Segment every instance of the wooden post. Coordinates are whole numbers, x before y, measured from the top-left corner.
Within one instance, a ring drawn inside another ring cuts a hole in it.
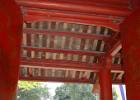
[[[121,33],[123,52],[123,63],[125,67],[125,78],[126,88],[127,96],[127,100],[140,100],[140,9],[138,10],[133,13],[126,19],[125,20],[121,25]]]
[[[20,47],[22,32],[22,23],[23,23],[22,19],[22,15],[18,6],[15,4],[14,0],[1,0],[0,3],[0,100],[16,100],[16,93],[18,78],[19,67],[20,55],[19,57],[20,51]]]
[[[113,99],[112,94],[112,83],[111,76],[111,72],[110,68],[111,70],[112,61],[111,57],[104,59],[103,63],[104,61],[104,68],[99,71],[99,75],[100,89],[100,100],[112,100]]]

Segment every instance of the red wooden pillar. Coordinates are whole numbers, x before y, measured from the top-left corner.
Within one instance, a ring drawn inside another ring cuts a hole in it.
[[[111,72],[110,68],[111,70],[112,61],[111,57],[110,57],[106,59],[106,62],[104,62],[104,68],[100,70],[99,75],[100,89],[100,100],[112,100],[112,83],[111,76]]]
[[[126,77],[125,75],[126,81],[125,80],[126,84],[126,88],[127,96],[127,100],[140,100],[140,9],[138,10],[133,13],[126,19],[125,20],[121,25],[122,42],[123,52],[123,58],[124,56],[123,61],[125,67],[126,65]]]
[[[140,0],[131,0],[132,9],[135,9],[133,10],[140,8]]]
[[[15,4],[14,0],[0,0],[0,100],[16,100],[16,92],[18,79],[19,65],[19,61],[20,47],[22,32],[22,18],[21,13],[19,7]]]

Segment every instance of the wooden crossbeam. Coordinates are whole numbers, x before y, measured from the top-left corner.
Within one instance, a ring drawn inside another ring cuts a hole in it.
[[[37,34],[48,35],[46,34],[57,36],[55,35],[60,36],[67,36],[79,38],[88,39],[94,39],[106,41],[110,39],[110,38],[111,37],[97,34],[85,34],[70,32],[51,32],[46,30],[42,30],[28,29],[23,29],[23,32],[27,34]]]
[[[64,12],[58,11],[53,11],[53,12],[49,10],[43,10],[35,8],[32,8],[24,7],[22,10],[24,14],[24,21],[28,22],[41,21],[51,21],[64,22],[73,23],[86,24],[93,25],[104,26],[112,29],[117,31],[119,30],[119,26],[118,23],[114,23],[113,20],[120,23],[122,19],[123,18],[115,17],[112,16],[110,18],[107,14],[106,16],[96,15],[82,14]]]
[[[99,5],[99,4],[95,2],[89,3],[91,4],[87,4],[84,2],[69,2],[65,0],[61,1],[47,1],[39,0],[35,1],[37,0],[32,1],[26,0],[17,0],[17,3],[21,5],[26,7],[30,7],[44,9],[57,10],[71,12],[89,13],[103,14],[119,16],[128,16],[126,15],[130,14],[130,10],[126,7],[120,5],[119,7],[115,7],[110,4],[110,5],[106,3],[106,4]],[[91,10],[92,9],[94,10]]]
[[[64,50],[60,49],[61,50],[55,49],[41,48],[31,47],[25,46],[27,47],[22,47],[23,50],[26,50],[30,52],[33,51],[40,52],[38,51],[42,52],[46,52],[57,53],[72,54],[84,55],[95,56],[102,56],[106,53],[102,52],[94,51],[89,51],[75,50],[70,50],[62,49]]]
[[[84,79],[85,80],[79,79],[75,79],[63,78],[49,77],[25,77],[21,76],[20,75],[19,80],[24,81],[31,81],[44,82],[57,82],[70,83],[78,83],[91,84],[95,84],[92,80]],[[121,82],[123,81],[119,80],[116,80],[118,81],[112,81],[113,84],[121,84],[125,84]]]
[[[41,59],[39,59],[33,58],[35,59],[30,59],[22,58],[21,61],[21,67],[25,67],[38,68],[54,69],[73,70],[86,71],[97,72],[104,67],[100,64],[95,64],[97,63],[90,64],[82,62],[75,61],[59,60],[55,60],[43,59],[45,60]],[[122,72],[124,71],[121,66],[122,65],[116,65],[112,64],[111,71],[112,72]]]

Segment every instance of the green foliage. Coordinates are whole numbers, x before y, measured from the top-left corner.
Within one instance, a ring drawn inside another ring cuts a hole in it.
[[[65,84],[61,86],[56,89],[56,95],[54,96],[54,100],[96,100],[96,99],[92,92],[91,93],[92,86],[91,85],[79,84],[81,85],[77,84]]]
[[[65,84],[61,85],[62,86],[56,88],[55,93],[55,97],[54,95],[53,100],[96,100],[96,97],[93,95],[92,90],[92,85],[82,84]],[[19,100],[42,100],[41,98],[45,98],[43,100],[47,100],[50,97],[49,94],[47,86],[42,85],[42,83],[34,82],[20,81],[22,82],[19,82],[18,99]],[[117,100],[118,97],[116,93],[115,89],[113,89],[113,100]]]
[[[113,100],[117,100],[118,98],[118,96],[115,89],[113,87]]]
[[[40,86],[42,84],[38,82],[24,81],[19,81],[18,86],[22,91],[30,90]]]
[[[42,86],[42,84],[37,82],[30,82],[24,81],[20,81],[19,84],[18,96],[18,100],[41,100],[41,98],[45,98],[43,99],[46,100],[48,97],[49,99],[49,95],[48,88],[46,86]]]
[[[94,94],[93,96],[92,89],[92,85],[82,84],[65,84],[57,88],[55,92],[56,92],[56,95],[55,95],[53,100],[97,100],[95,96]],[[113,100],[117,100],[118,96],[114,88],[113,89]]]

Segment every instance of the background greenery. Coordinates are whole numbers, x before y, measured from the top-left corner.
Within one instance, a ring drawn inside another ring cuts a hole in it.
[[[18,100],[47,100],[49,98],[49,94],[48,89],[45,85],[44,87],[43,84],[44,83],[34,82],[21,81],[19,82],[18,93],[18,97],[17,95]]]
[[[44,83],[34,82],[21,81],[19,82],[18,93],[18,100],[96,100],[96,96],[94,94],[93,96],[92,89],[92,85],[86,84],[64,84],[56,88],[55,93],[56,94],[52,97],[49,92],[48,89],[48,88]],[[116,93],[115,89],[113,89],[113,100],[117,100],[117,96],[118,97]],[[48,99],[51,98],[53,99]]]

